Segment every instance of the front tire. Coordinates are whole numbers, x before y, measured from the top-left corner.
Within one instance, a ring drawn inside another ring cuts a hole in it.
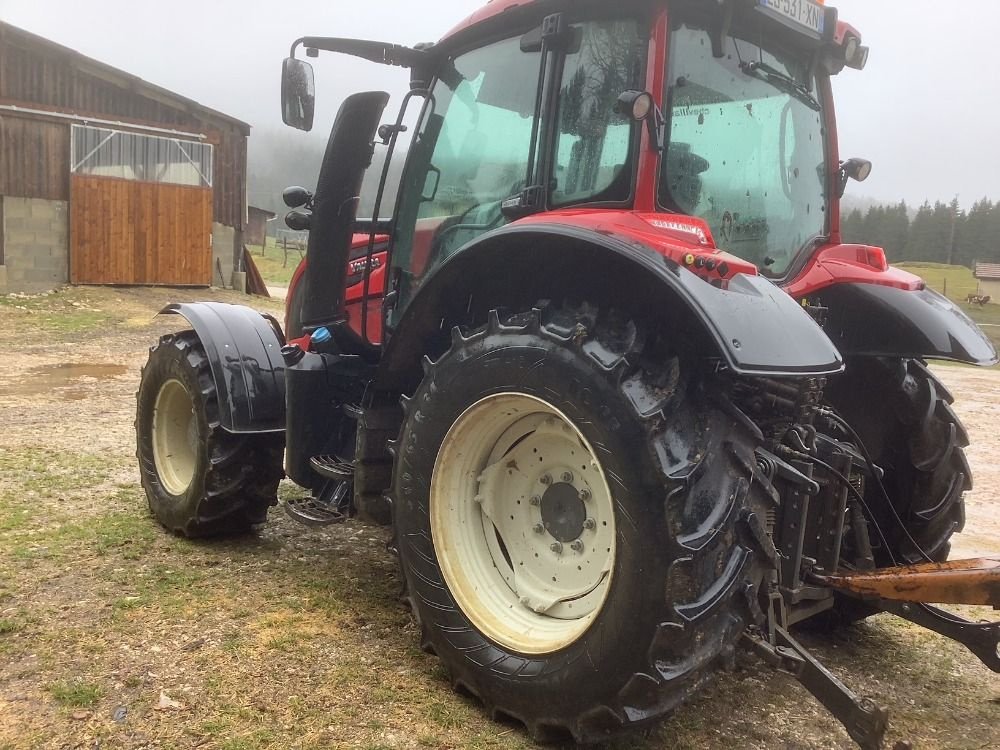
[[[237,435],[225,431],[219,423],[217,392],[204,348],[194,331],[164,336],[150,352],[137,395],[136,436],[141,481],[153,516],[168,530],[189,537],[201,537],[240,534],[265,521],[269,506],[277,504],[277,486],[283,476],[282,463],[284,443],[283,434]]]
[[[952,536],[963,529],[965,521],[964,493],[972,489],[972,473],[963,449],[969,444],[968,434],[952,408],[953,397],[922,361],[911,359],[866,358],[849,362],[845,374],[834,382],[828,397],[838,412],[861,437],[875,462],[885,471],[883,482],[894,509],[887,508],[885,499],[874,482],[866,483],[867,500],[887,538],[890,548],[875,548],[876,563],[881,566],[893,565],[893,559],[902,564],[923,562],[926,556],[937,562],[948,560]],[[872,543],[877,545],[880,537],[872,531]]]
[[[422,645],[442,658],[457,686],[480,698],[492,715],[518,719],[539,739],[570,735],[579,742],[594,742],[652,721],[679,705],[733,657],[735,639],[761,616],[756,599],[767,556],[757,551],[773,491],[752,460],[756,437],[735,414],[727,413],[658,341],[646,340],[640,328],[612,313],[584,309],[523,313],[502,323],[494,311],[489,325],[466,337],[456,330],[451,349],[427,368],[425,378],[408,404],[399,442],[393,488],[395,533],[410,604],[422,628]]]
[[[874,516],[873,520],[885,535],[888,548],[870,521],[869,528],[876,568],[930,561],[942,562],[948,560],[953,535],[962,531],[965,523],[964,492],[972,490],[972,473],[963,449],[970,444],[967,433],[951,406],[955,399],[924,362],[914,359],[860,358],[849,361],[845,373],[832,381],[827,400],[858,434],[876,464],[884,470],[883,484],[892,504],[890,508],[874,480],[866,482],[865,499]],[[820,629],[834,629],[863,620],[879,611],[866,603],[838,594],[834,608],[814,621]],[[854,550],[847,546],[844,551],[845,561],[857,566]]]

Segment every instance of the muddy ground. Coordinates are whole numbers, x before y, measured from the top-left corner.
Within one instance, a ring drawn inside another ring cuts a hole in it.
[[[454,693],[435,659],[420,652],[408,617],[396,600],[399,586],[384,531],[351,523],[323,531],[298,527],[277,508],[256,536],[215,544],[188,542],[164,533],[149,518],[135,468],[132,420],[139,369],[154,338],[178,326],[177,319],[152,319],[166,299],[205,297],[206,293],[148,290],[77,289],[35,299],[0,298],[0,537],[0,749],[59,748],[524,748],[532,744],[518,728],[489,722],[475,703]],[[917,748],[1000,748],[1000,680],[960,646],[884,615],[829,637],[802,636],[827,664],[860,693],[875,697],[891,711],[891,741],[908,740]],[[625,748],[850,748],[846,732],[794,682],[747,657],[657,730],[614,746]],[[968,526],[954,548],[961,555],[1000,552],[1000,372],[947,367],[939,372],[958,397],[958,408],[974,440],[969,456],[978,481],[968,503]],[[233,301],[234,295],[214,292],[211,297]],[[277,313],[276,302],[257,305]],[[283,485],[283,498],[296,491]]]

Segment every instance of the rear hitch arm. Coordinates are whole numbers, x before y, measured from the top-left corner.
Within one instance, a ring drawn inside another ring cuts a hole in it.
[[[790,674],[841,722],[850,736],[862,750],[881,750],[888,725],[888,712],[869,699],[859,697],[825,667],[783,627],[774,627],[774,644],[769,643],[763,635],[744,634],[745,645],[772,666]]]
[[[883,610],[963,644],[991,670],[1000,673],[1000,622],[974,622],[953,613],[925,604],[916,604],[887,600],[881,600],[876,603]]]
[[[933,607],[930,603],[947,604],[986,605],[1000,610],[1000,559],[987,558],[936,563],[924,563],[872,571],[850,572],[834,575],[821,575],[814,572],[809,578],[812,582],[828,586],[841,593],[867,601],[884,610],[963,644],[994,672],[1000,672],[1000,622],[974,622],[952,613]]]

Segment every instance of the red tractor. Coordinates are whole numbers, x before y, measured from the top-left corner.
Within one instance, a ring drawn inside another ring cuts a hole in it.
[[[969,438],[951,407],[952,397],[924,363],[932,358],[989,366],[998,360],[992,344],[958,308],[914,276],[890,267],[879,247],[842,244],[839,207],[847,182],[868,177],[870,162],[839,158],[831,79],[845,68],[863,69],[869,51],[833,8],[808,0],[494,0],[436,43],[410,48],[361,40],[304,37],[283,64],[282,107],[286,124],[309,130],[315,108],[312,70],[296,53],[338,52],[409,69],[411,85],[395,121],[380,125],[389,95],[372,91],[348,97],[335,121],[315,191],[288,189],[289,226],[310,230],[308,254],[290,290],[286,327],[245,307],[208,303],[172,305],[193,329],[163,338],[151,353],[138,397],[138,456],[151,510],[166,528],[191,537],[235,533],[264,522],[283,475],[313,492],[285,509],[306,524],[336,523],[354,515],[391,526],[405,592],[426,648],[494,715],[517,718],[533,736],[598,741],[657,720],[694,693],[744,645],[799,678],[866,748],[881,744],[887,714],[834,679],[790,634],[805,619],[847,622],[886,610],[959,640],[997,671],[1000,627],[960,619],[927,603],[1000,604],[1000,563],[946,563],[972,481],[963,449]],[[358,196],[376,147],[387,150],[373,219],[358,219]],[[394,207],[383,211],[389,166],[406,141],[405,169]]]

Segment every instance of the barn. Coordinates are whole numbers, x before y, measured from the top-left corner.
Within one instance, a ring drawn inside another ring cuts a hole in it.
[[[1000,264],[994,263],[984,263],[978,262],[975,264],[974,275],[978,282],[978,290],[977,295],[981,298],[989,297],[991,302],[995,304],[1000,303]]]
[[[247,245],[253,245],[264,246],[268,230],[267,224],[276,218],[276,213],[269,210],[250,205],[248,208],[248,218],[247,227],[245,235],[245,241]]]
[[[23,30],[0,21],[0,293],[40,291],[65,283],[188,286],[229,285],[239,274],[246,223],[246,163],[248,124]]]

